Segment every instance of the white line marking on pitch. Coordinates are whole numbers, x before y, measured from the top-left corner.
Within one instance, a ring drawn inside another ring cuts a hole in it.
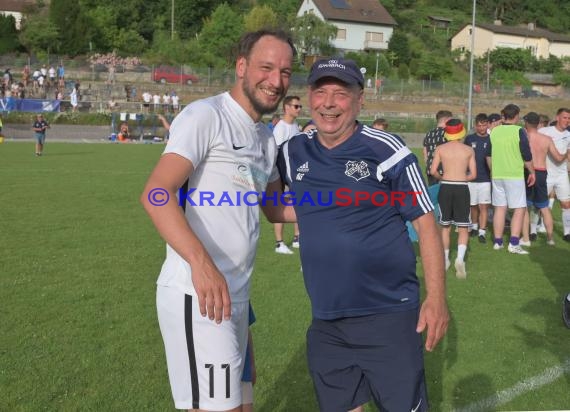
[[[561,364],[547,369],[541,374],[527,379],[516,384],[512,387],[497,393],[485,399],[476,402],[466,407],[454,410],[456,412],[476,412],[480,411],[493,410],[498,406],[505,404],[520,395],[537,389],[558,379],[566,373],[570,372],[570,357]]]

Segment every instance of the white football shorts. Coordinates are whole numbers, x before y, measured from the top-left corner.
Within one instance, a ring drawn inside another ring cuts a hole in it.
[[[491,204],[491,182],[468,182],[468,184],[470,195],[470,205],[475,206],[481,204]]]
[[[242,402],[242,388],[241,381],[248,335],[248,302],[232,303],[231,319],[218,324],[200,314],[197,296],[187,295],[174,287],[157,286],[157,309],[160,328],[164,342],[169,378],[176,409],[200,409],[212,411],[224,411],[238,407]]]
[[[570,183],[569,179],[568,174],[550,174],[550,172],[547,176],[547,189],[549,194],[554,190],[557,198],[561,201],[566,201],[570,200]]]
[[[506,206],[511,209],[518,208],[526,208],[526,184],[524,179],[492,179],[492,202],[493,206]]]

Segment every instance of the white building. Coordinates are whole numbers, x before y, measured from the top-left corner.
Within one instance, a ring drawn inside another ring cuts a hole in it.
[[[486,52],[498,48],[517,48],[528,49],[534,57],[547,59],[549,55],[553,55],[559,58],[570,56],[570,36],[562,34],[554,33],[544,29],[538,28],[533,23],[523,26],[503,26],[499,20],[493,24],[477,23],[475,27],[474,56],[479,57],[483,56]],[[472,28],[471,24],[466,24],[451,38],[451,51],[458,49],[463,52],[470,51],[471,47],[471,38]]]
[[[394,19],[380,3],[379,0],[303,0],[297,13],[299,17],[307,13],[312,13],[320,19],[337,27],[337,36],[332,42],[333,46],[341,51],[374,51],[387,50],[389,41],[392,35],[394,28],[397,24]]]
[[[15,25],[17,30],[20,30],[21,26],[21,22],[23,17],[23,13],[25,8],[36,3],[32,0],[0,0],[0,14],[6,16],[13,16],[15,20]]]

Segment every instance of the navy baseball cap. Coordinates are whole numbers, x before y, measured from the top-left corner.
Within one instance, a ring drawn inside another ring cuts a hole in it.
[[[362,89],[364,85],[364,77],[354,61],[352,60],[340,58],[331,58],[329,59],[322,59],[315,62],[312,67],[308,79],[308,84],[313,85],[321,79],[327,77],[333,77],[349,85],[359,85]]]
[[[501,115],[497,113],[493,113],[488,116],[488,121],[491,122],[495,122],[499,120],[501,120]]]

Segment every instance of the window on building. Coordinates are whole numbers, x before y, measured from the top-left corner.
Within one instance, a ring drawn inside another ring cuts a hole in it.
[[[336,39],[339,40],[346,40],[346,29],[337,29],[337,34]]]
[[[383,33],[377,32],[366,32],[366,40],[374,42],[383,42]]]

